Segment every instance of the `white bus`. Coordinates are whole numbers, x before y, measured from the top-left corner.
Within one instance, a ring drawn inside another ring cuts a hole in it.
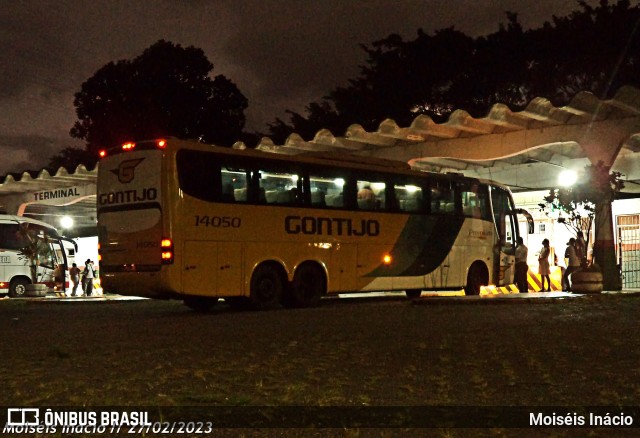
[[[0,293],[7,294],[11,297],[19,297],[24,296],[25,286],[32,283],[29,267],[26,260],[19,258],[20,248],[25,245],[18,234],[19,224],[24,223],[29,223],[29,228],[44,232],[51,242],[51,251],[49,255],[40,259],[37,275],[39,283],[47,284],[51,288],[64,292],[68,286],[69,279],[67,273],[62,277],[63,281],[57,282],[54,275],[55,266],[60,266],[61,275],[67,272],[66,266],[68,266],[67,255],[63,242],[68,240],[59,235],[56,229],[47,223],[21,216],[0,215]]]
[[[514,283],[514,242],[519,234],[517,212],[509,189],[499,184],[461,176],[412,171],[405,163],[341,155],[283,155],[251,150],[236,150],[188,141],[165,139],[133,143],[104,152],[99,168],[97,194],[101,276],[102,287],[108,292],[149,297],[182,299],[191,308],[206,309],[222,298],[233,305],[249,303],[258,310],[275,306],[314,306],[323,295],[357,291],[405,291],[409,297],[419,296],[422,290],[446,290],[465,288],[466,294],[478,294],[482,285],[504,285]]]

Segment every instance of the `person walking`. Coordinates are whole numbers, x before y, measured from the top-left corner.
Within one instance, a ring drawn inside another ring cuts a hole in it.
[[[550,251],[549,240],[545,238],[542,242],[543,246],[539,254],[538,261],[539,265],[538,272],[541,276],[542,287],[541,290],[543,292],[551,292],[550,273],[550,265],[549,261]],[[545,278],[547,286],[545,290]]]
[[[571,292],[570,275],[577,270],[580,266],[580,260],[576,253],[575,244],[576,239],[571,237],[567,244],[567,248],[565,252],[565,259],[567,267],[563,275],[563,291]]]
[[[85,279],[85,292],[86,296],[91,296],[93,289],[93,281],[95,277],[95,272],[93,267],[93,263],[89,258],[85,263],[84,277]]]
[[[76,296],[78,287],[80,283],[80,269],[78,268],[76,263],[72,263],[72,267],[69,270],[70,278],[73,284],[73,288],[72,291],[71,296]]]
[[[517,245],[515,251],[515,268],[514,279],[520,293],[528,293],[528,267],[527,262],[528,252],[528,248],[524,245],[522,237],[518,237],[516,241]]]

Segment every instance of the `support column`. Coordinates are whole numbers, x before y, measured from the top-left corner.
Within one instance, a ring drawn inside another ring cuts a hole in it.
[[[617,291],[622,289],[621,275],[616,261],[615,246],[612,217],[612,205],[610,199],[597,205],[596,209],[594,229],[595,233],[595,239],[593,252],[594,260],[601,268],[603,276],[603,290],[608,291]]]

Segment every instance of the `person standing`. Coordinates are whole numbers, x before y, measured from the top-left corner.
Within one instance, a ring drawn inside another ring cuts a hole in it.
[[[80,269],[78,268],[76,263],[72,263],[72,267],[69,270],[70,277],[73,284],[73,288],[72,291],[71,296],[76,296],[77,290],[80,283]]]
[[[567,248],[565,252],[565,259],[567,266],[563,276],[563,291],[571,292],[570,275],[577,270],[580,266],[580,260],[576,253],[575,244],[576,239],[571,237],[567,244]]]
[[[527,262],[528,252],[528,248],[524,245],[522,237],[518,237],[516,241],[517,245],[515,251],[515,271],[514,275],[516,284],[520,293],[528,293],[528,282],[527,278],[528,274],[528,267]]]
[[[85,263],[84,277],[86,282],[85,291],[86,296],[91,296],[93,289],[93,281],[95,277],[95,272],[93,267],[93,263],[89,258]]]
[[[542,242],[543,247],[540,252],[538,259],[539,265],[538,272],[541,276],[542,287],[541,290],[543,292],[547,291],[547,292],[551,291],[550,274],[550,265],[549,261],[550,251],[549,240],[545,238]],[[545,278],[547,286],[545,290]]]

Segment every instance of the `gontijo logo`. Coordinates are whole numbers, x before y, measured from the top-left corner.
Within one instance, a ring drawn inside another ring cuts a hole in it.
[[[140,158],[138,159],[134,159],[122,161],[117,169],[112,169],[111,172],[117,175],[119,182],[124,184],[129,183],[134,180],[135,174],[135,169],[145,158]]]

